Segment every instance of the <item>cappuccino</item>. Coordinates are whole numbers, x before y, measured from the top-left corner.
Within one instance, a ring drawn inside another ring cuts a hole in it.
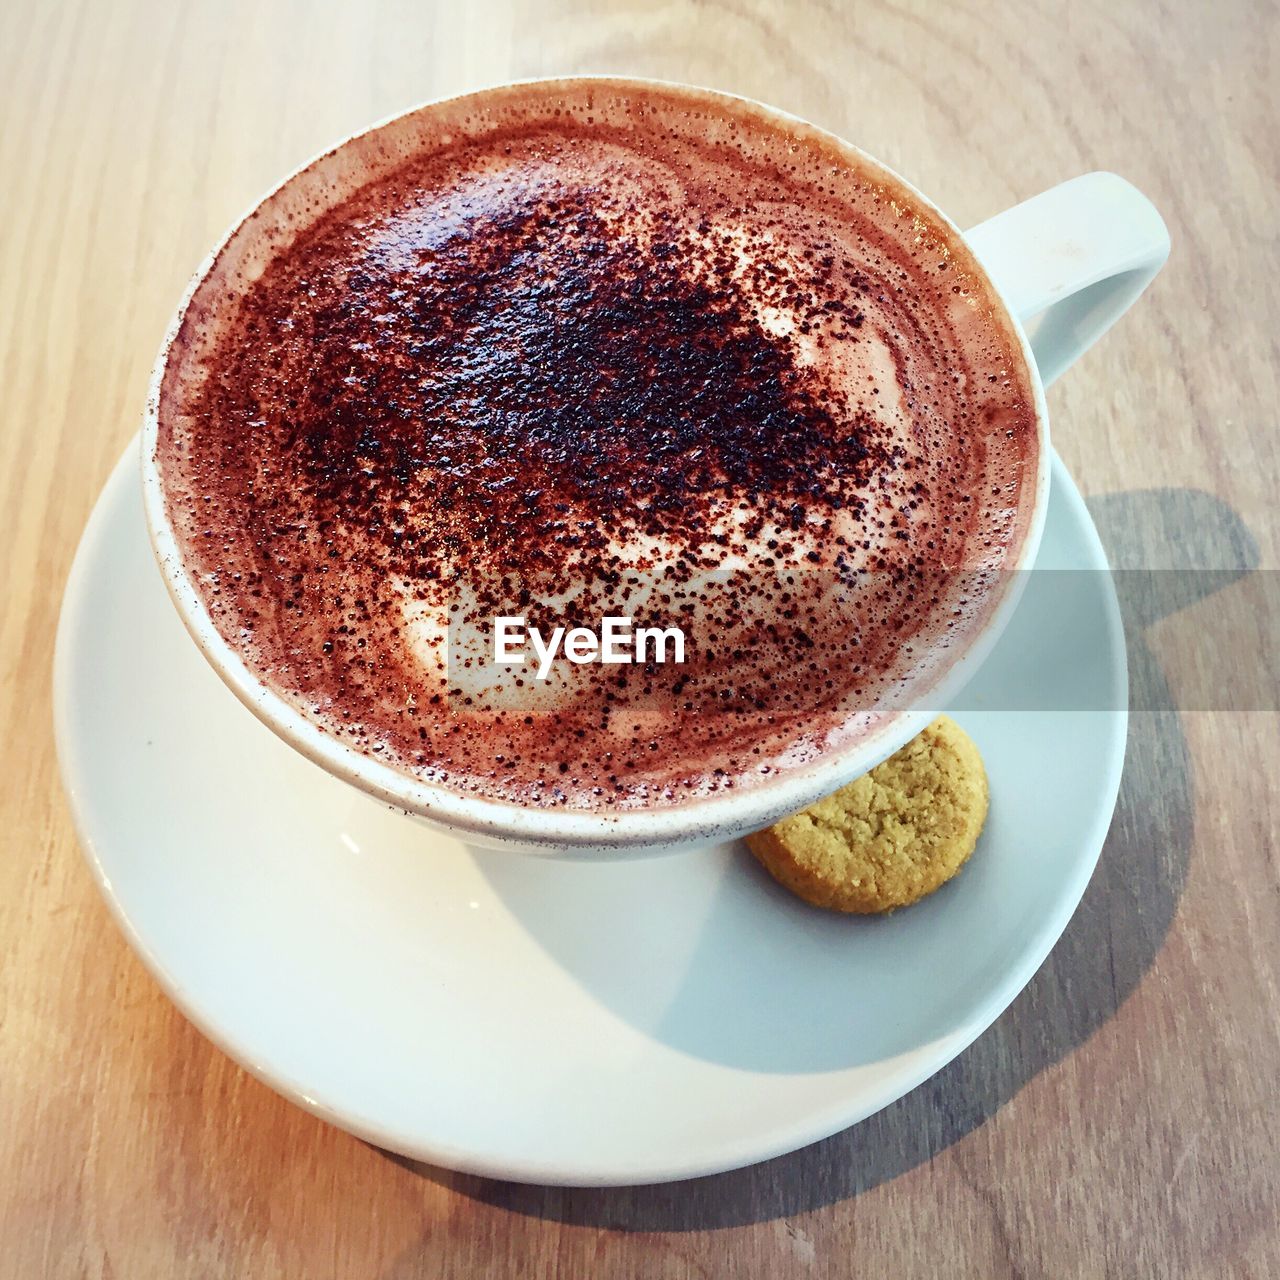
[[[903,185],[824,134],[733,100],[678,89],[590,80],[510,87],[424,111],[410,147],[389,155],[365,139],[329,200],[297,203],[260,233],[258,256],[217,265],[188,307],[160,392],[157,456],[168,514],[211,619],[260,680],[329,733],[415,777],[492,800],[593,810],[673,804],[756,783],[857,741],[937,674],[990,612],[1030,524],[1039,451],[1033,385],[1016,335],[962,240]],[[556,661],[543,665],[495,647],[497,628],[518,619],[526,636],[572,635],[579,620],[621,619],[655,634],[679,630],[683,661]]]

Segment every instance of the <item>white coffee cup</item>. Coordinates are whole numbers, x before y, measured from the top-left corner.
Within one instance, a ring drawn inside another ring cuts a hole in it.
[[[576,81],[550,80],[507,85],[429,103],[353,136],[295,172],[240,220],[195,273],[165,339],[154,371],[142,433],[142,471],[146,514],[153,545],[169,592],[194,641],[225,682],[254,713],[288,743],[335,776],[386,803],[469,840],[540,853],[650,851],[733,837],[765,826],[869,770],[909,740],[934,713],[917,702],[895,713],[855,744],[746,788],[677,804],[619,810],[577,811],[518,805],[480,798],[417,779],[344,743],[267,687],[219,633],[183,560],[166,508],[157,451],[161,386],[187,309],[253,278],[289,234],[290,214],[335,205],[360,185],[419,149],[428,124],[437,133],[442,119],[460,118],[478,97],[497,98],[537,85],[549,92]],[[961,234],[927,198],[865,153],[786,113],[753,101],[707,90],[643,80],[591,77],[602,92],[661,87],[699,98],[707,109],[753,114],[799,136],[819,134],[861,164],[898,183],[967,242],[1008,312],[1034,387],[1038,444],[1032,515],[1023,542],[1007,564],[997,604],[947,663],[941,677],[927,691],[929,708],[937,708],[955,695],[990,652],[1016,605],[1022,579],[1036,557],[1048,499],[1050,449],[1044,388],[1069,367],[1135,301],[1169,256],[1169,233],[1154,206],[1125,180],[1103,171],[1073,178]],[[1023,327],[1035,322],[1030,340]]]

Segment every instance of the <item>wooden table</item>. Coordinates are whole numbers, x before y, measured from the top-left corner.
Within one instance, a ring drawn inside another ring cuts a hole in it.
[[[719,86],[771,101],[850,137],[901,170],[967,225],[1070,175],[1105,166],[1128,176],[1161,207],[1175,239],[1171,264],[1136,312],[1050,394],[1058,448],[1087,493],[1114,559],[1139,568],[1167,564],[1188,546],[1195,564],[1276,568],[1279,121],[1277,6],[1245,3],[926,4],[926,0],[546,3],[39,3],[9,0],[0,11],[0,357],[3,361],[0,749],[0,1275],[7,1277],[591,1276],[1258,1277],[1280,1274],[1280,888],[1276,844],[1277,714],[1264,696],[1235,709],[1195,688],[1198,641],[1249,584],[1226,585],[1141,632],[1138,656],[1188,710],[1135,714],[1119,811],[1092,888],[1052,958],[1001,1020],[951,1067],[867,1123],[799,1153],[733,1174],[667,1187],[588,1192],[511,1186],[409,1165],[326,1126],[279,1099],[208,1044],[167,1001],[119,936],[83,867],[59,783],[50,729],[50,653],[63,580],[92,499],[137,425],[152,357],[186,277],[224,227],[286,170],[352,128],[431,96],[507,78],[577,70],[623,71]]]

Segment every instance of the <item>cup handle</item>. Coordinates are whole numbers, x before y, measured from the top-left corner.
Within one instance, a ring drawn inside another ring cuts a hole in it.
[[[1026,327],[1043,385],[1048,386],[1098,340],[1143,292],[1169,256],[1170,236],[1162,218],[1150,201],[1126,180],[1108,172],[1094,172],[1069,180],[999,214],[966,232],[966,239],[1010,307]]]

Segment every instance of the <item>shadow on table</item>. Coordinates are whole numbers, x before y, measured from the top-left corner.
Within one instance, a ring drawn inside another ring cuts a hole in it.
[[[1160,616],[1139,602],[1126,607],[1132,706],[1126,766],[1113,823],[1093,880],[1062,938],[1021,996],[974,1045],[916,1090],[858,1125],[794,1153],[738,1171],[676,1183],[626,1188],[558,1188],[501,1182],[403,1161],[407,1166],[476,1200],[528,1215],[625,1231],[678,1231],[725,1227],[798,1214],[849,1198],[923,1164],[984,1123],[1031,1079],[1081,1044],[1115,1013],[1154,961],[1171,922],[1186,879],[1193,822],[1191,768],[1179,713],[1171,708],[1164,679],[1141,631]],[[1244,573],[1257,564],[1257,546],[1235,512],[1210,495],[1192,490],[1149,490],[1104,496],[1088,503],[1115,568],[1210,566]],[[1228,576],[1187,581],[1226,582]]]

